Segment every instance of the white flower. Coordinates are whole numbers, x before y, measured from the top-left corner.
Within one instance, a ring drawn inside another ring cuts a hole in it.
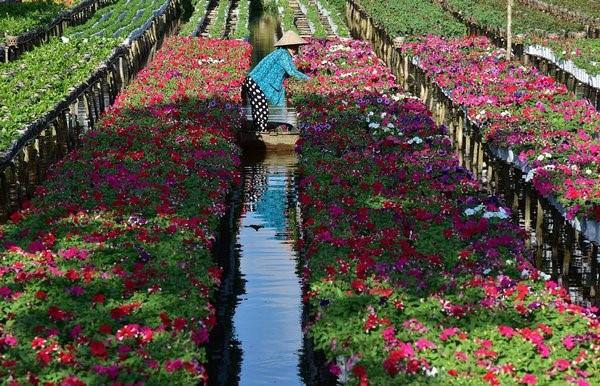
[[[539,273],[541,278],[546,281],[550,280],[551,279],[551,275],[545,273],[541,271]]]
[[[494,212],[486,211],[483,216],[485,218],[489,218],[496,217],[501,219],[505,219],[509,217],[509,216],[505,209],[501,207],[497,212]]]
[[[483,271],[483,274],[487,275],[488,274],[491,272],[491,269],[487,268]]]
[[[592,173],[592,172],[589,168],[585,170],[585,172],[587,175],[591,175]]]
[[[65,36],[61,36],[61,40],[63,43],[67,43],[71,40],[69,38]]]
[[[435,367],[430,368],[432,369],[425,369],[425,375],[432,377],[432,376],[436,376],[438,373],[438,369]]]
[[[416,137],[414,137],[408,141],[408,144],[412,144],[414,143],[419,144],[423,142],[424,141],[420,138],[415,136]]]

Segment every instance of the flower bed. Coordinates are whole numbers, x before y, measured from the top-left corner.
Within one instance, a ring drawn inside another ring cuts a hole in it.
[[[22,55],[19,60],[8,63],[0,63],[0,76],[3,80],[0,86],[0,127],[1,131],[0,142],[0,153],[7,151],[11,145],[22,137],[26,126],[54,113],[61,104],[72,102],[72,91],[93,80],[93,73],[104,71],[106,67],[112,67],[117,53],[124,50],[126,46],[122,44],[124,37],[148,25],[149,17],[119,20],[118,16],[130,13],[149,16],[151,22],[156,16],[155,11],[165,12],[165,6],[171,5],[174,10],[176,1],[159,1],[154,7],[136,8],[124,0],[96,12],[95,17],[101,18],[115,14],[110,23],[100,23],[95,19],[91,19],[81,26],[67,29],[64,34],[72,37],[53,37],[46,43]],[[111,30],[119,30],[125,34],[120,36],[120,40],[112,36],[104,35],[109,24]],[[125,12],[130,8],[134,12]],[[138,67],[132,63],[133,68]]]
[[[365,9],[367,13],[373,16],[385,29],[391,38],[404,37],[409,40],[428,33],[446,36],[464,36],[466,33],[466,27],[454,18],[450,13],[446,11],[436,2],[431,1],[403,0],[388,1],[384,2],[375,0],[350,0],[354,3]]]
[[[420,42],[404,45],[403,52],[414,60],[447,94],[456,105],[464,106],[469,119],[480,127],[485,139],[491,148],[509,150],[515,157],[511,161],[517,163],[526,173],[540,194],[553,197],[563,209],[567,219],[600,221],[600,197],[598,157],[600,153],[600,114],[586,101],[577,99],[562,85],[558,84],[550,77],[541,74],[533,68],[519,65],[503,60],[504,51],[493,47],[485,37],[471,37],[460,40],[448,40],[430,36]]]
[[[581,32],[585,31],[585,27],[583,23],[572,22],[521,3],[517,1],[513,3],[512,18],[512,32],[516,34],[530,34],[534,35],[555,33],[564,35],[571,32]],[[455,12],[460,12],[461,18],[466,21],[496,31],[500,34],[506,35],[507,1],[483,0],[443,0],[444,7]]]
[[[2,2],[0,5],[0,15],[4,16],[0,20],[0,30],[3,34],[17,36],[27,32],[47,27],[53,22],[62,18],[61,12],[67,8],[62,4],[57,2],[29,2],[22,3]]]
[[[560,383],[585,385],[598,376],[599,323],[593,311],[568,303],[566,291],[532,266],[524,242],[525,235],[510,222],[510,211],[497,197],[487,197],[469,172],[459,165],[444,127],[436,126],[421,101],[395,92],[385,69],[363,43],[341,40],[327,43],[311,40],[311,45],[304,48],[299,68],[315,76],[309,85],[290,81],[291,95],[299,109],[304,131],[298,145],[301,174],[299,200],[302,210],[302,245],[306,260],[304,278],[310,314],[308,332],[316,347],[324,352],[340,383],[353,385],[414,384],[541,384]]]
[[[0,228],[3,247],[0,268],[2,313],[0,317],[0,372],[2,378],[20,384],[74,385],[91,384],[194,384],[206,377],[202,364],[206,358],[203,346],[215,321],[212,297],[220,281],[220,269],[214,265],[210,253],[220,218],[225,210],[224,200],[232,183],[239,183],[239,149],[234,142],[234,129],[241,119],[239,89],[250,63],[251,47],[245,42],[171,38],[99,122],[98,129],[87,133],[83,145],[55,167],[50,178],[27,207],[13,215],[10,222]]]
[[[578,80],[600,89],[600,39],[583,39],[549,38],[544,39],[534,38],[530,38],[526,40],[527,45],[525,49],[530,50],[532,54],[536,54],[560,65],[560,67],[571,73],[583,72],[583,76],[578,76]],[[569,62],[573,62],[572,63],[569,69]],[[551,51],[547,53],[543,49]],[[577,68],[575,71],[573,67]],[[586,79],[588,77],[593,79]]]

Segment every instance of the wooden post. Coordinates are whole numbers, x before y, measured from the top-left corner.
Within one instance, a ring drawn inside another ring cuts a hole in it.
[[[552,217],[552,244],[551,248],[552,254],[552,268],[553,266],[552,276],[558,278],[560,272],[561,266],[559,266],[560,261],[559,256],[559,249],[561,245],[561,238],[563,230],[562,227],[562,221],[555,217]]]
[[[507,11],[507,27],[506,31],[507,37],[506,57],[506,61],[510,61],[511,57],[512,45],[512,12],[513,0],[508,0]]]
[[[523,214],[524,216],[524,222],[523,226],[525,231],[529,235],[531,230],[531,212],[533,208],[531,204],[531,193],[530,189],[525,188],[525,204],[524,202],[525,209]],[[530,246],[531,237],[528,237],[526,241],[526,244],[529,249]],[[540,215],[539,211],[541,208],[538,203],[537,210],[538,220]],[[537,233],[538,230],[536,226],[536,240],[538,236]]]
[[[535,227],[536,249],[535,256],[537,269],[541,269],[543,259],[544,247],[544,232],[543,227],[544,213],[544,209],[542,206],[540,201],[536,198],[537,203],[536,208],[536,223]],[[529,227],[529,219],[526,219],[528,229]],[[530,241],[530,237],[528,237],[528,242]]]

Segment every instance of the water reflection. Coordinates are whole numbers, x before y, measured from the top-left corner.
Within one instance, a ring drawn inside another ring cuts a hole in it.
[[[210,340],[222,341],[210,350],[210,385],[304,385],[301,363],[304,357],[302,326],[302,290],[300,280],[297,274],[298,255],[293,247],[294,243],[289,221],[295,219],[296,193],[295,186],[296,174],[295,165],[296,159],[293,154],[272,156],[260,162],[250,162],[243,167],[244,180],[243,187],[232,204],[234,218],[227,226],[233,232],[229,247],[222,247],[219,252],[221,261],[230,263],[230,269],[226,268],[218,315],[219,336],[212,335]]]
[[[245,291],[238,299],[238,304],[233,319],[235,334],[243,350],[239,385],[261,385],[266,384],[303,385],[298,372],[302,345],[301,318],[301,291],[299,279],[295,272],[297,256],[287,232],[287,222],[288,208],[295,203],[293,165],[269,164],[264,163],[246,167],[245,191],[238,237],[241,276],[245,282]]]
[[[275,42],[282,36],[282,32],[279,22],[278,16],[270,13],[263,13],[259,15],[251,15],[249,21],[248,27],[250,32],[249,41],[252,44],[253,48],[251,59],[252,67],[254,67],[260,60],[273,51]]]

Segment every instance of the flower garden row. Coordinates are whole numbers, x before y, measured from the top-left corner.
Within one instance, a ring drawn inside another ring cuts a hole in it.
[[[391,37],[403,36],[410,40],[425,34],[460,37],[466,34],[465,26],[449,14],[452,10],[484,29],[504,30],[506,22],[506,2],[488,1],[484,2],[469,0],[447,0],[443,2],[421,2],[416,7],[411,0],[395,0],[387,2],[368,0],[354,1],[362,6],[383,25]],[[600,67],[598,60],[600,49],[600,38],[588,39],[567,38],[557,32],[561,30],[573,32],[582,30],[583,25],[565,22],[554,16],[516,4],[513,14],[513,33],[518,34],[525,45],[537,45],[549,47],[558,59],[571,60],[579,68],[593,76],[600,73]],[[540,37],[540,31],[547,35]],[[592,4],[588,9],[595,8]]]
[[[586,100],[579,100],[562,85],[558,84],[550,77],[541,74],[532,67],[522,66],[503,60],[504,50],[496,48],[484,37],[470,37],[463,39],[446,39],[430,36],[418,42],[404,45],[402,49],[404,54],[412,58],[447,94],[454,104],[465,107],[468,118],[480,127],[485,140],[493,149],[510,149],[514,155],[514,162],[524,170],[537,190],[544,196],[553,196],[564,209],[567,219],[600,221],[600,166],[598,162],[600,155],[600,115]]]
[[[483,197],[467,171],[459,167],[448,139],[419,101],[393,93],[392,78],[364,43],[343,40],[326,43],[313,40],[298,66],[315,77],[307,84],[291,84],[295,104],[301,107],[304,134],[299,146],[304,177],[301,198],[308,264],[306,270],[307,298],[314,310],[311,336],[335,363],[331,367],[341,381],[372,380],[428,376],[477,382],[509,379],[531,384],[540,378],[585,382],[597,373],[598,323],[589,311],[565,302],[565,292],[529,265],[521,233],[506,220],[507,211],[496,199]],[[210,249],[230,184],[239,183],[237,149],[233,131],[239,116],[239,89],[251,51],[247,43],[178,38],[171,40],[104,118],[96,131],[87,134],[84,146],[58,165],[52,177],[26,209],[13,215],[11,223],[2,227],[2,313],[0,357],[5,378],[25,383],[46,382],[185,384],[204,376],[202,347],[215,320],[210,299],[219,281],[220,269],[211,266]]]
[[[246,42],[171,38],[104,116],[95,130],[87,133],[81,148],[71,153],[51,171],[48,182],[38,189],[36,196],[24,209],[14,214],[10,222],[0,228],[2,247],[0,269],[0,378],[19,384],[110,384],[187,385],[197,383],[206,376],[202,365],[206,359],[203,347],[215,322],[212,300],[220,281],[220,269],[212,264],[211,251],[220,218],[225,212],[225,197],[233,183],[239,183],[239,149],[235,143],[235,130],[241,118],[239,89],[250,62],[251,47]]]
[[[301,10],[305,15],[311,27],[311,36],[318,38],[324,38],[328,36],[327,29],[320,17],[319,12],[323,13],[326,17],[332,31],[339,37],[349,37],[349,32],[344,20],[345,14],[339,10],[338,0],[316,0],[314,3],[316,7],[307,0],[296,0]],[[285,0],[277,2],[277,11],[279,15],[281,27],[283,31],[291,30],[300,33],[295,24],[294,10],[290,5],[289,1]]]
[[[585,1],[577,0],[540,0],[540,3],[543,3],[551,7],[561,8],[577,14],[585,15],[587,17],[593,19],[600,19],[600,5],[593,0],[583,0]],[[525,1],[523,0],[517,0],[520,1]]]
[[[567,36],[585,34],[586,23],[569,22],[558,16],[541,11],[529,6],[529,2],[520,2],[516,1],[513,10],[513,22],[512,29],[515,39],[526,46],[532,46],[539,45],[550,48],[558,59],[571,60],[580,69],[584,70],[591,75],[596,75],[600,73],[600,67],[598,61],[600,50],[600,38],[587,39]],[[444,0],[444,7],[456,13],[460,12],[461,17],[476,25],[497,31],[504,36],[506,28],[506,2],[501,2],[490,0],[483,1],[463,0]],[[589,12],[594,12],[598,8],[594,1],[590,0],[579,3],[580,8],[586,7]]]
[[[52,2],[40,2],[20,3],[4,2],[0,4],[0,15],[4,16],[0,20],[0,31],[4,34],[16,36],[34,29],[42,28],[51,24],[55,19],[60,18],[60,12],[67,8],[63,4]]]
[[[417,99],[396,92],[390,73],[363,42],[344,40],[327,42],[314,40],[304,50],[298,68],[314,76],[310,83],[290,82],[291,95],[300,112],[301,138],[297,145],[301,178],[299,190],[303,236],[299,243],[305,255],[304,281],[311,319],[307,332],[317,348],[324,351],[341,385],[422,384],[568,384],[587,385],[600,375],[598,363],[600,343],[599,324],[593,310],[569,304],[566,291],[533,267],[524,242],[525,234],[511,223],[509,210],[497,197],[487,197],[467,169],[460,167],[445,127],[435,125],[426,107]]]
[[[585,24],[565,20],[559,17],[524,4],[518,0],[513,3],[512,16],[512,32],[518,35],[535,34],[549,34],[551,33],[563,35],[570,33],[585,32]],[[506,1],[482,0],[442,0],[441,2],[446,10],[461,11],[461,17],[477,25],[485,26],[487,28],[497,30],[505,33],[506,29],[507,7]]]
[[[62,19],[64,13],[85,1],[86,0],[70,3],[59,1],[39,1],[21,2],[17,3],[13,2],[4,2],[0,3],[0,30],[3,34],[16,36],[36,30],[47,28],[55,21]]]
[[[148,7],[141,6],[147,0],[122,0],[97,12],[97,17],[89,20],[81,26],[67,29],[63,38],[53,37],[46,43],[22,55],[19,60],[7,63],[0,63],[0,75],[2,79],[0,86],[0,153],[6,150],[12,142],[19,138],[26,126],[34,122],[50,112],[59,104],[67,99],[73,91],[90,78],[95,70],[101,68],[123,41],[124,37],[145,25],[157,9],[161,9],[172,0],[158,2],[154,6]],[[120,38],[104,35],[105,29],[109,23],[113,32],[119,30]],[[146,18],[134,16],[142,10]],[[112,20],[105,24],[99,20]]]

